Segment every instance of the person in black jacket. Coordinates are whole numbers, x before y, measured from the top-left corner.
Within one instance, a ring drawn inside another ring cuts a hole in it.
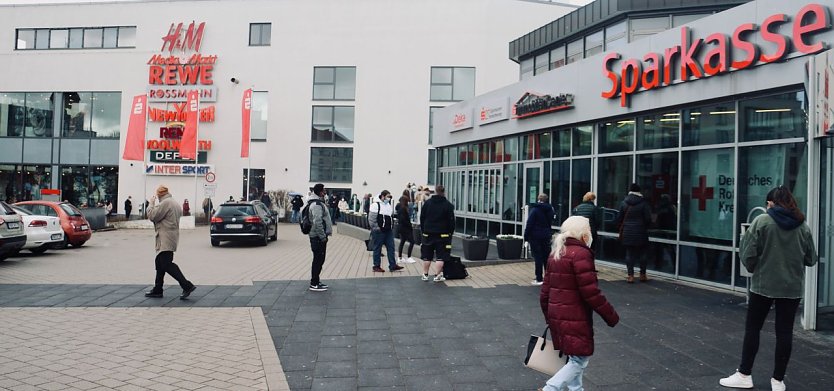
[[[421,255],[424,271],[422,281],[428,281],[431,264],[432,260],[436,259],[437,271],[433,281],[438,282],[446,281],[443,275],[444,262],[449,259],[452,245],[452,237],[455,227],[454,206],[445,198],[445,189],[444,185],[438,185],[435,190],[435,194],[424,202],[420,215],[420,225],[423,237],[421,248]]]
[[[414,245],[413,229],[410,217],[409,197],[405,195],[400,197],[396,210],[398,222],[398,233],[400,238],[398,262],[411,263],[417,263],[412,257],[412,253]],[[403,250],[406,242],[409,242],[408,253],[409,258],[403,258]]]
[[[596,196],[594,192],[587,192],[583,197],[582,202],[573,211],[572,215],[582,216],[588,218],[592,236],[592,242],[591,249],[594,243],[597,243],[597,233],[600,225],[603,220],[601,209],[596,205],[594,203]]]
[[[296,194],[293,198],[291,202],[292,208],[291,223],[298,223],[301,208],[305,205],[301,195]]]
[[[549,203],[547,194],[540,194],[537,198],[537,202],[533,203],[528,206],[529,211],[524,234],[524,240],[528,242],[535,262],[535,279],[531,284],[539,286],[543,284],[543,270],[546,269],[546,263],[551,250],[551,240],[552,238],[551,225],[555,213],[553,208]]]
[[[646,273],[647,261],[644,253],[648,245],[648,228],[651,222],[651,207],[640,192],[641,188],[638,184],[632,183],[629,187],[629,192],[620,206],[618,217],[616,222],[621,234],[620,239],[625,249],[626,255],[627,275],[627,283],[634,283],[634,268],[635,260],[639,260],[641,269],[640,274],[640,281],[644,282],[648,280]]]

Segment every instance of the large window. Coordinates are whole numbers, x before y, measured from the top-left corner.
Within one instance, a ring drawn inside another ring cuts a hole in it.
[[[271,23],[250,23],[249,36],[249,46],[271,46]]]
[[[584,195],[591,190],[591,177],[592,173],[591,166],[591,159],[575,159],[571,161],[572,166],[570,206],[571,210],[580,204]]]
[[[43,28],[33,29],[16,29],[15,50],[21,50],[90,49],[135,48],[136,26],[114,26],[112,27]]]
[[[430,106],[429,127],[428,142],[430,146],[433,142],[433,124],[434,114],[435,112],[444,107],[433,106],[431,108]]]
[[[18,137],[23,136],[25,129],[25,124],[27,115],[26,100],[26,93],[0,93],[0,137]],[[49,111],[51,116],[51,108]]]
[[[558,160],[552,162],[551,178],[550,179],[551,197],[550,201],[554,209],[554,219],[551,223],[558,226],[562,224],[570,215],[570,184],[571,178],[570,174],[571,164],[570,160]]]
[[[652,211],[652,224],[649,228],[649,236],[676,239],[677,215],[677,209],[676,205],[678,188],[678,152],[673,152],[637,155],[637,183],[641,186],[642,194],[651,207]]]
[[[64,109],[62,113],[63,117],[62,122],[63,137],[72,138],[118,138],[120,134],[120,119],[121,93],[115,92],[64,92],[63,97]]]
[[[623,46],[628,43],[627,26],[627,20],[622,22],[611,26],[606,27],[605,32],[605,50],[608,51],[614,50]]]
[[[554,157],[569,157],[571,153],[571,135],[572,129],[564,129],[553,132],[553,149],[552,147]]]
[[[356,76],[356,67],[314,67],[313,100],[355,100]]]
[[[562,45],[550,51],[550,69],[554,69],[565,65],[566,63],[565,47],[566,46]]]
[[[118,201],[116,198],[118,191],[118,167],[92,166],[61,166],[61,186],[62,198],[79,207],[86,207],[103,206],[108,199],[118,206]]]
[[[520,67],[520,79],[524,80],[534,76],[534,59],[535,58],[531,57],[526,59],[521,60]],[[438,94],[446,94],[445,87],[444,87],[438,83]],[[432,97],[436,96],[435,95],[433,87],[432,93]],[[432,82],[434,87],[434,77]],[[436,99],[432,98],[432,100],[440,100]]]
[[[739,121],[739,137],[740,141],[768,140],[807,136],[805,105],[805,97],[803,92],[791,92],[748,100],[739,101],[740,116]]]
[[[632,151],[634,142],[635,119],[623,119],[612,122],[607,122],[599,125],[599,153],[606,153]]]
[[[251,128],[250,139],[253,141],[266,141],[267,137],[268,111],[268,92],[264,91],[253,91],[252,98],[252,104],[250,116],[250,130]]]
[[[313,106],[312,132],[311,141],[316,142],[353,142],[354,128],[354,107],[350,106]]]
[[[428,149],[428,170],[427,185],[434,185],[436,181],[437,164],[436,160],[437,152],[435,149]]]
[[[662,114],[638,117],[636,124],[637,126],[637,150],[645,150],[667,148],[672,148],[678,146],[678,140],[680,121],[680,113],[676,112],[672,112]]]
[[[311,147],[310,182],[338,182],[347,183],[352,182],[352,174],[353,152],[353,148],[329,148]]]
[[[522,185],[522,181],[518,177],[518,173],[517,164],[505,164],[503,167],[503,178],[502,182],[503,190],[503,210],[500,217],[504,220],[515,220],[517,215],[520,214],[520,208],[517,203],[517,189]]]
[[[475,91],[475,67],[431,67],[431,78],[430,99],[433,101],[460,101],[474,97]]]
[[[735,168],[733,148],[685,151],[682,158],[681,196],[680,207],[680,239],[686,241],[726,245],[731,245],[734,222],[734,200]]]
[[[628,192],[629,183],[632,183],[632,166],[633,160],[631,155],[626,156],[621,156],[601,158],[598,159],[598,174],[597,179],[598,187],[597,200],[599,206],[615,212],[619,209],[621,203]],[[611,224],[604,224],[600,230],[615,231],[618,229]]]
[[[755,212],[753,208],[765,206],[767,193],[772,189],[778,186],[785,186],[790,190],[796,199],[800,209],[807,211],[807,156],[806,143],[789,143],[754,146],[739,148],[738,187],[738,212],[739,223],[746,222],[749,215],[751,219],[763,211]]]
[[[0,166],[0,192],[0,199],[9,203],[13,203],[21,201],[36,200],[42,199],[41,190],[51,187],[51,166],[21,165],[8,165],[4,164]]]
[[[265,169],[257,169],[253,168],[251,169],[243,169],[242,186],[242,196],[245,200],[248,195],[248,200],[260,200],[263,193],[265,190]]]
[[[548,52],[540,54],[535,57],[535,65],[534,63],[535,69],[534,74],[538,75],[548,71],[550,65]]]
[[[603,31],[599,31],[585,37],[585,56],[586,58],[599,53],[603,52],[603,45],[604,41],[603,36]]]
[[[662,16],[662,17],[635,19],[630,20],[629,38],[629,42],[633,42],[644,37],[650,36],[669,29],[670,20],[670,16]]]
[[[572,42],[568,43],[567,48],[567,63],[569,64],[581,60],[583,57],[583,39],[581,38]]]
[[[589,125],[581,126],[573,129],[573,135],[572,144],[573,156],[590,155],[592,152],[593,130],[593,126]]]
[[[682,128],[683,134],[682,140],[684,146],[706,145],[713,144],[730,143],[735,141],[735,120],[736,116],[735,107],[735,102],[729,102],[683,110],[681,118],[683,122]]]

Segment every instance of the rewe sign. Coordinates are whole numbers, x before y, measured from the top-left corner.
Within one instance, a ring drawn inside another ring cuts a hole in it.
[[[731,35],[717,33],[693,40],[690,28],[686,26],[681,27],[681,44],[666,48],[663,53],[648,53],[641,59],[633,58],[621,61],[621,54],[614,52],[607,54],[603,61],[603,74],[611,81],[611,88],[600,95],[611,100],[619,95],[621,107],[628,107],[630,95],[643,90],[650,90],[673,84],[678,80],[684,82],[722,74],[735,70],[742,70],[756,65],[782,61],[791,53],[798,52],[804,55],[820,52],[828,47],[825,43],[812,41],[814,35],[831,29],[832,25],[828,9],[820,4],[807,4],[793,17],[780,13],[767,17],[760,26],[754,23],[740,24]],[[758,33],[761,39],[775,45],[776,49],[765,52],[749,38]],[[734,49],[744,54],[738,58],[733,58]],[[709,50],[701,61],[700,51],[705,48]],[[614,71],[614,64],[619,64],[619,72]],[[792,22],[791,29],[786,25]]]

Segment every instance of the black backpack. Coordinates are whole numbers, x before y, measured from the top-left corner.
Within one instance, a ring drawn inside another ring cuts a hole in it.
[[[303,234],[309,234],[312,228],[313,224],[309,216],[309,210],[312,203],[318,203],[322,208],[323,213],[327,213],[325,212],[323,203],[319,200],[310,200],[307,204],[302,211],[302,216],[299,222],[300,227]]]
[[[444,265],[443,270],[443,274],[445,278],[449,280],[456,279],[466,279],[469,275],[466,269],[466,267],[461,261],[460,257],[454,256],[450,256],[450,258]]]

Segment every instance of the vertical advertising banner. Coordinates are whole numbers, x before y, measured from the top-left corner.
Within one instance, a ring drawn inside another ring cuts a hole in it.
[[[122,158],[125,160],[144,161],[144,149],[146,125],[147,95],[138,95],[134,97],[131,107],[127,136]]]
[[[244,158],[249,157],[250,139],[251,116],[252,98],[252,89],[248,89],[244,91],[242,102],[242,136],[241,157]]]
[[[186,118],[184,130],[179,150],[180,156],[184,159],[196,159],[197,155],[197,132],[199,97],[199,92],[195,90],[191,90],[188,94],[186,106]]]

